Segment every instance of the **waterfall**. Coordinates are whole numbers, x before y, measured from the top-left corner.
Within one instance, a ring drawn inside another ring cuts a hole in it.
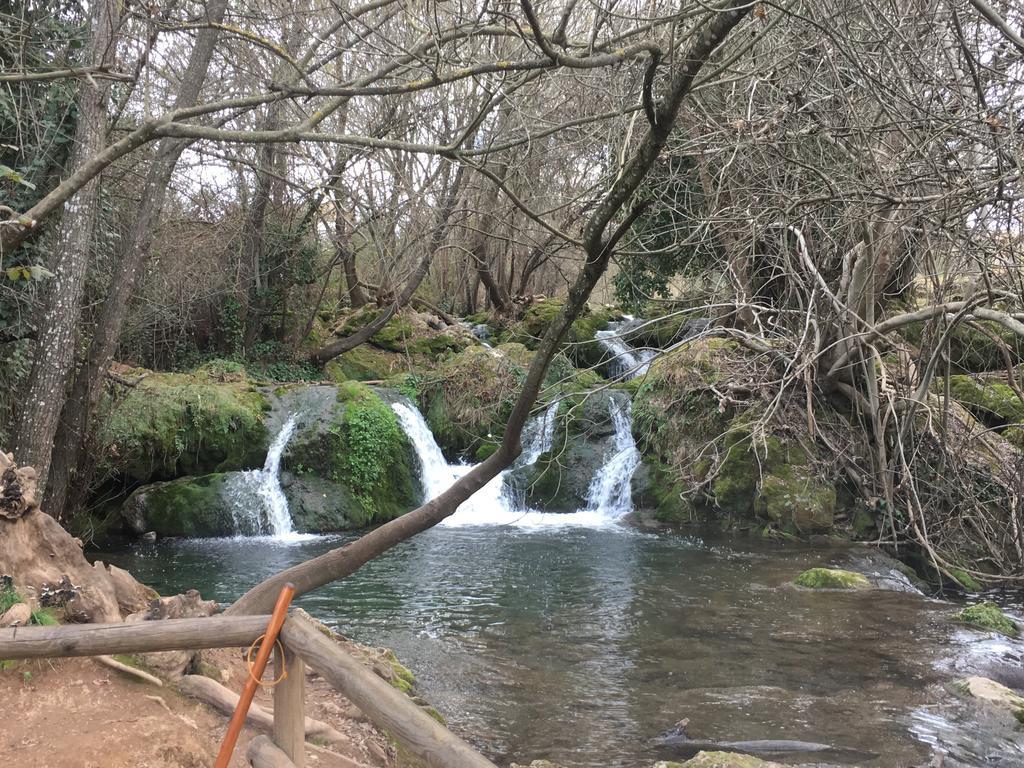
[[[646,373],[655,354],[654,350],[646,349],[634,349],[624,340],[624,334],[639,323],[632,316],[626,315],[622,321],[610,323],[606,329],[596,333],[596,340],[610,353],[611,358],[606,364],[610,378],[617,379],[631,379]]]
[[[526,528],[582,526],[601,527],[615,523],[631,510],[630,480],[641,458],[631,436],[629,405],[619,406],[613,402],[611,407],[615,433],[615,453],[595,475],[591,483],[587,509],[571,513],[547,513],[525,508],[505,484],[506,470],[490,481],[440,524],[448,527],[505,525]],[[425,501],[435,498],[450,487],[453,482],[474,468],[468,464],[448,464],[425,419],[415,406],[407,402],[395,402],[392,406],[419,459]],[[558,404],[554,403],[542,414],[530,420],[524,429],[524,450],[514,467],[530,466],[551,447],[555,429]]]
[[[270,446],[263,468],[238,473],[232,480],[228,488],[231,499],[236,532],[243,535],[263,534],[279,538],[296,538],[287,501],[280,483],[280,467],[282,454],[297,427],[294,413],[287,420]]]
[[[621,405],[613,399],[609,403],[615,433],[614,438],[615,453],[595,476],[592,480],[588,492],[588,506],[597,512],[616,519],[628,514],[632,509],[631,480],[641,458],[632,435],[631,426],[631,405],[628,400]]]
[[[559,402],[556,401],[539,417],[528,422],[523,431],[523,451],[515,465],[524,467],[534,464],[543,453],[551,450],[559,406]]]

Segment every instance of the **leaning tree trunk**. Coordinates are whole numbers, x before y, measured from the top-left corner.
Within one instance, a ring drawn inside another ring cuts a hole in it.
[[[114,355],[127,312],[130,299],[135,290],[142,267],[148,258],[156,229],[175,167],[188,142],[180,140],[166,139],[159,143],[145,183],[139,207],[129,234],[121,240],[117,260],[119,277],[112,281],[101,310],[86,361],[77,375],[62,418],[63,438],[54,448],[52,467],[46,492],[48,510],[60,519],[66,519],[68,494],[73,481],[79,492],[74,498],[80,499],[89,486],[95,464],[87,460],[89,449],[88,441],[96,424],[104,377]],[[206,77],[219,33],[216,25],[223,21],[229,0],[210,0],[205,10],[211,26],[199,30],[174,103],[175,110],[196,105]]]
[[[633,197],[663,149],[683,101],[706,60],[751,9],[746,0],[731,0],[726,11],[719,12],[693,33],[693,41],[683,55],[675,61],[669,85],[662,99],[651,106],[649,131],[584,226],[582,241],[586,259],[570,290],[563,308],[551,323],[534,356],[497,451],[449,487],[444,493],[413,511],[379,527],[355,541],[287,569],[254,586],[228,609],[229,614],[250,614],[268,611],[273,605],[281,588],[290,581],[300,595],[345,577],[395,545],[439,523],[508,466],[521,451],[521,434],[550,364],[572,322],[580,315],[597,283],[604,274],[616,244],[624,236],[645,206],[637,204],[609,236],[607,229]],[[542,37],[528,0],[521,0],[541,49],[550,50],[550,42]]]
[[[15,452],[22,463],[34,466],[38,474],[40,487],[45,487],[50,465],[51,455],[68,382],[72,372],[77,331],[80,321],[99,186],[99,177],[93,177],[65,206],[56,248],[55,275],[41,322],[33,363],[15,431]],[[106,130],[106,107],[109,88],[109,80],[83,81],[76,101],[78,113],[71,167],[78,168],[104,150]],[[87,64],[96,67],[113,67],[115,57],[119,2],[115,0],[101,0],[93,5]]]

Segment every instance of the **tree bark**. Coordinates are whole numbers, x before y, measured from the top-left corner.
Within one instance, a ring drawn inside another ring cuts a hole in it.
[[[752,7],[744,0],[730,0],[726,10],[716,13],[693,33],[692,41],[684,55],[677,60],[667,92],[657,106],[648,132],[583,228],[583,241],[586,259],[567,296],[565,304],[547,330],[532,361],[497,451],[449,487],[444,493],[411,512],[381,526],[353,542],[285,570],[254,586],[228,609],[229,614],[264,612],[273,605],[281,586],[291,581],[298,596],[347,576],[397,544],[432,527],[455,512],[456,508],[512,463],[521,450],[521,434],[545,377],[547,369],[571,323],[581,314],[594,287],[604,273],[615,246],[644,208],[636,205],[610,236],[605,236],[609,225],[628,203],[656,161],[675,122],[679,108],[707,59]],[[522,0],[524,11],[532,18],[530,0]]]
[[[148,259],[158,222],[176,164],[189,142],[164,138],[157,146],[155,157],[149,169],[133,227],[121,242],[118,255],[118,277],[112,281],[101,311],[85,363],[76,376],[71,395],[64,407],[63,438],[54,446],[52,471],[46,495],[50,512],[65,518],[68,493],[77,472],[84,470],[87,476],[74,483],[81,492],[74,497],[81,499],[91,480],[94,463],[85,461],[89,437],[95,424],[105,374],[114,356],[131,297],[136,288],[142,267]],[[229,0],[210,0],[205,8],[210,26],[199,30],[174,103],[174,110],[197,104],[213,54],[219,32],[215,26],[223,21]]]
[[[41,323],[32,367],[15,430],[15,452],[21,464],[34,466],[38,472],[40,488],[45,488],[55,438],[68,381],[72,372],[77,331],[80,321],[99,186],[99,177],[93,176],[65,206],[56,249],[55,275]],[[82,168],[103,150],[106,136],[106,109],[110,80],[82,82],[77,99],[78,116],[71,167]],[[101,0],[93,5],[87,66],[113,68],[116,49],[116,32],[120,22],[118,0]]]

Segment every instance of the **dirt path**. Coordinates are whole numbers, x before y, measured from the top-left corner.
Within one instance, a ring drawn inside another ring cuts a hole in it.
[[[0,732],[0,765],[11,768],[208,768],[212,765],[226,729],[227,717],[167,686],[162,688],[137,682],[88,658],[22,662],[0,672],[0,700],[3,710]],[[308,678],[307,714],[327,722],[351,738],[351,743],[334,748],[340,755],[312,746],[307,753],[307,765],[316,768],[353,768],[354,763],[372,768],[389,768],[395,762],[385,739],[345,700],[319,678]],[[237,691],[242,685],[244,670],[238,655],[222,650],[214,662],[229,673],[228,686]],[[243,732],[231,766],[237,768],[248,765],[243,756],[248,742],[260,732],[248,727]],[[257,701],[268,707],[270,694],[262,691]]]

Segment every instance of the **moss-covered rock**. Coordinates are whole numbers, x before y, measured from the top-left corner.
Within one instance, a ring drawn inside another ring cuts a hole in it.
[[[408,307],[392,316],[380,331],[370,338],[369,345],[384,351],[423,358],[419,362],[428,362],[479,343],[470,331],[459,325],[447,326],[439,319],[427,314],[417,312]],[[355,333],[380,316],[381,310],[375,307],[367,306],[342,316],[336,326],[334,335],[342,337]]]
[[[621,315],[615,310],[605,307],[592,307],[588,305],[571,326],[564,341],[564,353],[579,368],[591,368],[599,364],[603,357],[602,348],[596,340],[597,331],[604,330],[610,321]],[[507,329],[500,338],[505,342],[517,342],[532,350],[536,349],[552,322],[564,306],[564,300],[552,298],[538,301],[528,309],[521,320]]]
[[[144,486],[136,490],[121,507],[121,514],[128,529],[137,535],[152,531],[163,537],[185,536],[190,537],[205,537],[226,536],[238,533],[255,533],[259,530],[236,530],[229,487],[235,473],[216,473],[198,477],[186,477]]]
[[[594,477],[618,449],[615,442],[615,427],[612,416],[612,407],[625,407],[626,396],[612,389],[570,396],[561,402],[551,450],[542,454],[533,465],[513,470],[506,479],[514,489],[524,494],[525,502],[529,507],[550,512],[573,512],[586,506],[589,488]]]
[[[410,368],[410,360],[401,354],[380,349],[369,344],[364,344],[335,358],[324,366],[324,371],[331,380],[339,383],[350,380],[363,381],[385,380],[397,374],[407,372]]]
[[[505,344],[496,348],[472,347],[443,361],[434,372],[424,375],[419,385],[419,405],[438,443],[449,457],[471,456],[484,445],[495,443],[502,433],[526,374],[524,358],[528,359],[530,353],[520,344]]]
[[[981,372],[1005,369],[1007,363],[1000,345],[1009,353],[1011,363],[1016,365],[1024,361],[1024,341],[1012,331],[997,323],[990,321],[977,321],[977,325],[984,329],[984,333],[963,323],[957,324],[949,337],[947,353],[952,366],[964,372]],[[925,343],[925,323],[917,323],[905,327],[902,331],[903,336],[912,344],[919,346]],[[927,340],[933,343],[937,340],[934,326],[930,331],[934,336]],[[993,337],[1000,339],[1001,345],[992,339]]]
[[[986,601],[978,604],[966,607],[955,616],[956,620],[976,628],[993,631],[1016,638],[1020,633],[1019,627],[1003,613],[997,604]]]
[[[965,375],[954,375],[949,378],[950,395],[965,406],[979,421],[988,426],[997,428],[1012,444],[1024,449],[1024,404],[1011,387],[1004,382],[993,380],[981,380]]]
[[[767,524],[785,533],[802,535],[829,532],[834,526],[838,496],[836,485],[815,445],[784,423],[785,409],[774,408],[769,416],[763,403],[755,398],[745,403],[734,397],[724,403],[719,394],[733,377],[746,375],[753,362],[735,342],[710,337],[690,343],[655,361],[634,398],[634,435],[654,480],[656,516],[665,521],[695,521],[697,508],[713,508],[723,519]],[[828,418],[823,408],[819,418]]]
[[[327,413],[299,430],[289,443],[282,457],[282,467],[297,478],[284,491],[294,501],[300,519],[316,520],[344,518],[349,524],[343,527],[355,527],[392,519],[415,507],[421,496],[414,454],[393,410],[368,386],[352,381],[338,385],[336,400]],[[325,486],[322,481],[328,481],[335,486]]]
[[[243,371],[220,372],[202,369],[192,374],[140,372],[146,375],[122,400],[105,404],[110,413],[101,435],[102,451],[100,478],[137,483],[262,466],[269,442],[263,414],[269,407],[267,399],[246,377]]]
[[[810,589],[827,589],[860,590],[872,588],[871,582],[862,574],[845,570],[819,567],[809,569],[800,574],[793,582],[798,586]]]

